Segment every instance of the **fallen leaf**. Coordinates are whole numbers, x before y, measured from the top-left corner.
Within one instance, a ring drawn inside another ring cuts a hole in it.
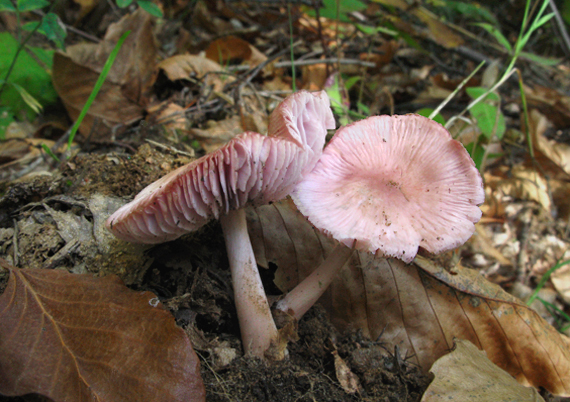
[[[562,94],[559,90],[538,85],[531,87],[525,85],[524,88],[525,95],[530,109],[537,108],[543,114],[550,117],[549,118],[557,128],[564,128],[570,126],[570,97]]]
[[[396,346],[426,372],[434,362],[452,348],[454,338],[468,339],[485,351],[492,361],[515,377],[521,384],[544,388],[555,394],[570,395],[570,341],[542,319],[537,313],[499,287],[485,280],[477,271],[457,266],[450,272],[422,257],[417,257],[414,264],[407,265],[398,260],[377,258],[367,253],[355,252],[331,286],[319,301],[331,315],[331,322],[340,329],[358,328],[371,339],[381,338],[384,345],[390,350]],[[277,265],[276,283],[283,291],[287,291],[304,278],[330,253],[335,243],[316,232],[304,217],[294,209],[290,200],[259,208],[250,213],[250,233],[256,254],[259,264],[272,262]]]
[[[148,102],[146,92],[151,88],[157,50],[152,29],[152,21],[149,14],[140,9],[134,13],[126,16],[118,22],[110,26],[101,44],[79,44],[67,47],[66,53],[58,52],[54,54],[53,71],[53,81],[54,87],[61,98],[72,120],[76,120],[81,110],[89,97],[107,59],[121,35],[129,29],[132,33],[126,39],[101,89],[81,125],[79,131],[84,140],[95,127],[98,133],[92,140],[104,141],[110,139],[112,127],[120,124],[128,125],[142,118],[144,105]]]
[[[0,394],[14,396],[35,393],[48,397],[55,401],[166,401],[205,401],[205,392],[199,371],[199,361],[185,332],[176,326],[173,318],[162,306],[155,295],[149,292],[135,292],[128,289],[114,275],[96,279],[91,275],[77,275],[58,270],[30,269],[16,269],[0,259],[0,265],[10,273],[7,286],[0,299]]]
[[[256,48],[244,40],[240,38],[230,35],[216,40],[211,43],[206,50],[206,57],[211,60],[223,65],[237,61],[249,65],[250,68],[256,67],[268,58]]]
[[[175,55],[162,61],[156,66],[156,70],[162,70],[169,80],[173,81],[187,79],[201,80],[205,78],[205,85],[213,87],[215,91],[221,91],[225,84],[234,80],[232,76],[223,73],[223,68],[217,63],[207,58],[193,55]],[[221,72],[223,74],[213,74]]]
[[[358,377],[352,372],[346,362],[341,358],[335,349],[332,353],[334,357],[335,372],[338,380],[341,386],[346,393],[350,394],[354,394],[358,392],[360,388]]]
[[[517,199],[522,200],[533,201],[540,205],[546,212],[550,212],[551,208],[551,200],[547,181],[539,172],[532,168],[526,167],[522,165],[518,165],[513,167],[501,166],[485,173],[486,193],[489,197],[486,203],[490,210],[490,205],[495,205],[499,212],[504,209],[505,200]]]
[[[549,139],[544,136],[545,131],[553,125],[547,117],[539,112],[535,109],[531,110],[529,118],[530,128],[529,128],[534,148],[540,161],[542,166],[556,173],[561,169],[566,175],[570,175],[570,145]]]
[[[443,400],[453,402],[471,401],[476,402],[490,401],[497,402],[506,401],[531,402],[544,400],[534,388],[525,387],[516,382],[509,374],[492,363],[485,354],[475,347],[471,342],[463,340],[456,340],[454,350],[436,361],[430,371],[436,376],[422,397],[421,402],[438,402]]]

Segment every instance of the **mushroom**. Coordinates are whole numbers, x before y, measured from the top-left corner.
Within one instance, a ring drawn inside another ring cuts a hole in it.
[[[340,242],[329,258],[278,303],[277,308],[284,311],[291,311],[297,320],[316,302],[355,249],[389,257],[396,257],[410,264],[420,247],[434,254],[458,247],[470,238],[482,213],[478,206],[484,202],[484,191],[481,177],[474,163],[461,143],[453,139],[443,126],[427,118],[417,115],[399,116],[374,116],[340,128],[325,149],[321,158],[312,172],[306,175],[293,191],[292,197],[300,211],[317,228]]]
[[[257,267],[246,225],[244,207],[249,204],[260,205],[281,199],[290,193],[302,176],[312,170],[321,154],[327,130],[336,127],[326,92],[311,93],[302,91],[287,97],[273,112],[270,117],[268,137],[252,132],[246,132],[234,138],[220,149],[172,172],[142,190],[131,203],[125,205],[115,212],[106,222],[108,229],[121,239],[133,242],[154,244],[172,240],[186,233],[196,230],[214,218],[220,220],[227,248],[237,311],[245,354],[262,357],[277,338],[277,330],[272,317]]]

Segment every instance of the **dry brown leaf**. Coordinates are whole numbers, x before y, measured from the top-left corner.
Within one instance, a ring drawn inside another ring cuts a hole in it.
[[[518,165],[511,168],[505,166],[501,166],[494,170],[485,173],[485,182],[487,187],[486,202],[488,208],[493,204],[500,211],[504,210],[504,206],[500,205],[505,203],[505,199],[509,200],[513,198],[523,200],[533,201],[540,205],[545,211],[550,212],[551,208],[551,202],[548,185],[545,178],[534,169],[522,165]],[[488,212],[483,208],[484,212]]]
[[[469,341],[457,340],[455,344],[455,350],[439,359],[433,365],[431,371],[436,377],[423,395],[421,402],[438,402],[443,400],[453,402],[504,402],[515,401],[522,402],[545,401],[535,389],[522,386],[515,381],[509,374],[492,363],[486,356],[484,352],[482,352]]]
[[[240,38],[230,35],[216,40],[211,43],[206,50],[206,57],[209,59],[221,64],[225,64],[236,61],[236,60],[248,65],[252,68],[260,64],[268,58],[256,48],[244,40]]]
[[[26,269],[13,268],[0,259],[0,265],[11,273],[6,288],[0,300],[0,393],[9,396],[37,393],[48,397],[55,401],[107,401],[111,402],[130,401],[205,401],[205,393],[199,370],[199,361],[184,331],[176,326],[173,318],[161,305],[155,295],[149,292],[135,292],[128,289],[114,275],[96,279],[90,275],[71,274],[60,270]]]
[[[566,175],[570,175],[570,146],[567,144],[547,139],[544,134],[548,128],[552,125],[546,116],[542,114],[535,109],[530,112],[529,120],[530,126],[530,133],[532,138],[533,146],[540,159],[541,164],[557,173],[557,169],[561,169]]]
[[[539,109],[541,113],[547,115],[557,128],[564,128],[570,126],[570,97],[564,95],[559,91],[555,89],[537,85],[531,88],[532,87],[524,86],[524,91],[530,108],[535,108]]]
[[[226,83],[233,81],[234,78],[225,74],[209,74],[223,72],[223,68],[217,63],[207,58],[193,55],[176,55],[162,61],[157,65],[156,70],[162,70],[171,81],[186,79],[195,79],[200,80],[206,76],[205,83],[208,86],[213,86],[214,91],[221,91]]]
[[[407,265],[397,260],[375,258],[367,253],[355,253],[320,301],[330,313],[332,322],[340,329],[360,328],[366,336],[376,340],[379,335],[389,350],[397,346],[426,372],[436,360],[452,348],[454,338],[467,339],[485,351],[493,362],[507,371],[525,385],[541,386],[556,394],[570,395],[570,341],[559,333],[535,312],[497,286],[487,281],[476,271],[457,266],[450,272],[418,256],[413,265]],[[251,215],[250,233],[259,264],[275,263],[279,268],[276,274],[276,283],[283,290],[289,290],[315,268],[332,249],[332,241],[316,234],[312,227],[288,202],[257,208]]]
[[[220,121],[209,120],[204,129],[192,128],[188,132],[199,141],[201,147],[208,153],[212,152],[222,146],[234,137],[244,131],[241,125],[241,121],[239,116],[233,116]]]
[[[301,88],[311,91],[315,91],[324,89],[327,78],[327,65],[323,63],[324,64],[317,64],[305,66],[301,67],[302,75],[302,81]]]
[[[66,53],[57,52],[54,56],[53,71],[53,81],[54,87],[61,98],[70,116],[74,121],[78,117],[93,88],[108,57],[121,35],[128,30],[132,32],[125,41],[98,95],[80,127],[80,133],[84,138],[89,135],[96,121],[97,135],[92,138],[96,140],[109,140],[112,127],[119,124],[130,124],[142,117],[143,107],[147,102],[146,93],[152,85],[153,73],[157,51],[152,28],[152,21],[149,14],[140,9],[136,12],[124,17],[118,22],[110,26],[101,44],[80,44],[67,47]]]

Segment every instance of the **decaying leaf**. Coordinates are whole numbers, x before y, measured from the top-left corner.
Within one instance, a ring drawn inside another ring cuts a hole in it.
[[[209,59],[221,64],[226,64],[238,60],[252,68],[260,64],[268,58],[256,48],[244,40],[240,38],[230,35],[216,40],[211,43],[206,50],[206,57]]]
[[[551,125],[551,123],[546,116],[534,109],[531,112],[529,117],[530,123],[530,131],[534,148],[541,158],[541,160],[549,169],[556,168],[560,169],[567,174],[565,175],[570,175],[570,145],[552,140],[550,140],[543,135]]]
[[[37,393],[48,397],[55,401],[177,401],[205,401],[205,393],[199,370],[199,361],[185,332],[176,326],[173,318],[162,306],[151,292],[134,292],[128,289],[114,275],[96,279],[90,275],[71,274],[60,270],[26,269],[13,268],[0,259],[0,265],[11,273],[0,301],[0,393],[9,396]]]
[[[344,391],[350,394],[353,394],[359,391],[360,387],[359,381],[357,376],[351,371],[349,367],[343,359],[339,356],[336,350],[332,352],[334,357],[335,372],[338,380],[342,387]]]
[[[507,195],[511,199],[519,199],[523,200],[534,201],[542,207],[546,212],[550,212],[551,208],[551,201],[547,182],[543,176],[537,170],[520,165],[510,168],[506,166],[502,166],[485,173],[486,193],[486,204],[483,210],[486,214],[491,214],[495,215],[500,211],[504,211],[504,199]]]
[[[55,89],[62,100],[71,118],[75,120],[86,102],[95,84],[108,57],[121,35],[129,29],[131,33],[124,43],[97,97],[80,127],[80,134],[87,137],[97,120],[97,136],[93,139],[102,140],[109,138],[112,127],[119,124],[130,124],[141,118],[146,100],[145,94],[152,84],[157,49],[152,29],[152,21],[149,14],[140,9],[136,12],[124,17],[117,23],[110,26],[101,44],[79,44],[67,47],[66,53],[57,52],[54,56],[52,81]]]
[[[490,401],[497,402],[506,401],[531,402],[545,401],[535,389],[526,387],[519,384],[506,372],[495,365],[476,347],[470,341],[459,340],[455,341],[455,350],[439,359],[433,365],[431,371],[436,377],[430,385],[422,398],[421,402],[438,402],[443,400],[453,402],[465,402],[470,401],[477,402]]]
[[[467,339],[486,352],[490,359],[525,385],[541,386],[555,394],[570,395],[570,341],[542,319],[538,314],[497,286],[487,281],[476,271],[457,266],[450,272],[424,258],[417,257],[414,264],[407,265],[397,260],[376,258],[368,253],[355,253],[320,301],[329,312],[332,323],[340,329],[360,328],[366,336],[375,339],[379,336],[389,350],[396,346],[427,372],[434,361],[452,349],[454,338]],[[276,283],[284,291],[289,290],[315,268],[332,249],[332,241],[317,233],[297,211],[293,210],[290,201],[254,209],[250,214],[250,231],[259,264],[275,263],[278,267]]]
[[[168,58],[162,61],[156,66],[156,70],[163,70],[169,80],[173,81],[186,79],[187,80],[201,80],[206,77],[204,83],[208,86],[212,86],[215,91],[221,91],[226,83],[231,82],[236,79],[223,71],[222,66],[215,62],[207,58],[198,56],[185,54],[186,55],[176,55]]]

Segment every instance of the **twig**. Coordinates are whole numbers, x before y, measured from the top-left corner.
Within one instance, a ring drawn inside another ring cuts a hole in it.
[[[65,257],[79,247],[80,243],[78,239],[74,239],[69,242],[56,253],[45,262],[42,268],[45,269],[52,269],[56,267]]]
[[[194,152],[191,153],[183,151],[177,149],[172,146],[166,145],[149,139],[145,139],[145,141],[157,147],[162,149],[167,150],[175,154],[178,154],[186,156],[192,158],[196,157],[195,156]]]

